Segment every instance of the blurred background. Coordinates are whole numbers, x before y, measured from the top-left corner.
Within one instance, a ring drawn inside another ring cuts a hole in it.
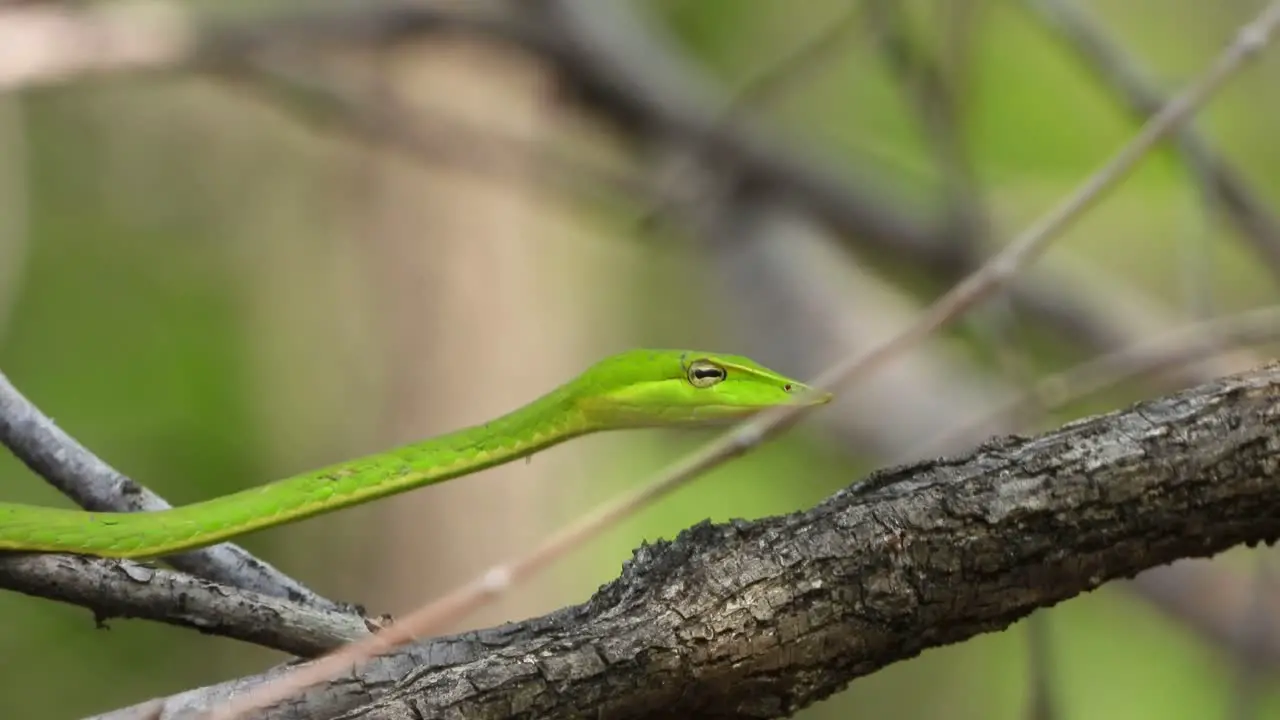
[[[1263,2],[1170,0],[809,0],[505,0],[422,4],[487,20],[403,28],[381,3],[0,3],[0,368],[31,400],[106,461],[180,505],[488,419],[533,399],[606,353],[640,345],[743,352],[791,376],[809,377],[843,356],[872,349],[1074,187],[1133,134],[1149,110],[1198,75]],[[1192,354],[1058,407],[1001,410],[1049,375],[1202,321],[1272,304],[1280,271],[1280,145],[1275,144],[1280,48],[1268,52],[1059,241],[1020,282],[765,448],[707,475],[453,629],[489,626],[586,600],[645,539],[668,538],[697,522],[801,510],[884,464],[960,450],[995,432],[1033,431],[1262,362],[1267,345]],[[797,718],[1280,718],[1272,672],[1280,643],[1269,619],[1279,610],[1262,551],[1242,551],[1108,585],[1009,628],[881,670]],[[326,595],[400,615],[530,545],[713,435],[654,431],[590,437],[477,476],[250,537],[243,545]],[[74,718],[269,668],[284,655],[153,623],[115,620],[99,631],[87,610],[0,592],[0,717]],[[37,12],[83,28],[137,28],[120,46],[144,48],[174,72],[113,71],[110,57],[79,59],[86,45],[42,44]],[[70,503],[6,453],[0,459],[4,500],[65,506]],[[209,33],[193,58],[178,31],[190,25]]]

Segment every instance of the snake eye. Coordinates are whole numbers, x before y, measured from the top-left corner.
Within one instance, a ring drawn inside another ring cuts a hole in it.
[[[711,362],[704,360],[697,360],[690,364],[687,375],[689,382],[696,387],[701,388],[709,387],[723,380],[726,376],[725,369]]]

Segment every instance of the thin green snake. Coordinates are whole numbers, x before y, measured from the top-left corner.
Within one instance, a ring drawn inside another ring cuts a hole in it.
[[[742,356],[683,350],[638,349],[603,358],[570,381],[523,406],[489,422],[193,504],[152,512],[97,512],[0,503],[0,551],[54,552],[122,558],[151,558],[204,547],[255,531],[279,526],[502,465],[579,436],[597,432],[636,428],[695,427],[732,422],[774,406],[827,403],[831,398]]]

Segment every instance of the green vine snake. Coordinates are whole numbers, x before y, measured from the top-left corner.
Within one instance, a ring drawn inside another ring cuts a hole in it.
[[[493,420],[378,454],[363,457],[197,503],[154,512],[97,512],[0,503],[0,551],[59,552],[122,558],[150,558],[204,547],[251,532],[275,527],[465,475],[522,458],[575,437],[596,432],[635,428],[703,426],[735,421],[772,406],[827,403],[830,393],[813,393],[809,387],[740,356],[682,350],[641,350],[626,351],[599,361],[567,383],[517,409]]]

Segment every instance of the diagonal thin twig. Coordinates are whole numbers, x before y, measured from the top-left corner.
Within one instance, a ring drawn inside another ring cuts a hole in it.
[[[1076,53],[1135,115],[1145,117],[1157,111],[1164,102],[1161,94],[1138,66],[1087,11],[1071,0],[1023,0],[1035,18]],[[1213,150],[1204,138],[1190,124],[1176,130],[1177,146],[1201,191],[1250,245],[1275,276],[1280,277],[1280,219],[1257,197],[1237,170]]]
[[[386,629],[260,686],[212,713],[217,720],[229,720],[290,697],[296,691],[354,669],[372,657],[414,640],[490,601],[517,582],[532,575],[594,535],[714,467],[745,453],[800,419],[803,408],[785,407],[763,412],[677,462],[636,491],[581,518],[514,562],[499,566],[432,603],[410,613]],[[1050,242],[1129,173],[1152,147],[1207,100],[1270,42],[1280,22],[1280,3],[1274,1],[1241,30],[1205,73],[1151,118],[1130,142],[1059,204],[1012,241],[1006,248],[936,301],[906,331],[864,354],[842,359],[813,381],[814,392],[828,391],[863,378],[958,317],[981,300],[996,292],[1043,252]]]
[[[966,253],[976,255],[987,224],[987,215],[983,208],[975,172],[965,143],[963,97],[939,59],[911,36],[907,14],[900,3],[889,0],[868,0],[872,19],[878,30],[877,39],[885,62],[897,77],[915,108],[924,142],[935,158],[942,184],[942,202],[953,242],[961,245]],[[962,73],[963,68],[952,67],[950,75]],[[973,0],[957,0],[954,6],[961,6]],[[957,32],[964,32],[964,25],[957,25]]]
[[[844,43],[848,34],[857,27],[867,10],[867,0],[850,0],[843,13],[836,19],[742,82],[729,96],[712,121],[718,134],[722,135],[742,119],[749,109],[760,109],[775,102],[785,91],[794,90],[796,86],[792,81],[807,73],[817,72]],[[637,213],[636,224],[646,228],[656,225],[660,216],[667,214],[687,200],[673,197],[659,197]],[[681,158],[680,170],[688,170],[688,164],[703,160],[698,155],[698,143],[688,149],[690,157]],[[681,178],[671,178],[666,183],[679,182]]]
[[[816,72],[842,47],[848,33],[855,30],[867,9],[867,0],[849,0],[845,9],[838,17],[768,65],[758,71],[740,85],[723,110],[721,116],[721,124],[727,124],[748,108],[775,102],[780,95],[795,87],[788,83],[807,73]]]
[[[1123,380],[1195,362],[1234,347],[1280,340],[1280,306],[1269,306],[1234,315],[1194,323],[1159,336],[1149,341],[1101,356],[1063,372],[1040,379],[1028,392],[1011,400],[978,420],[930,439],[917,450],[917,455],[935,452],[954,443],[1018,424],[1016,420],[1031,412],[1048,411],[1099,392]]]
[[[534,167],[547,179],[546,190],[565,190],[577,196],[603,199],[663,196],[662,188],[627,173],[577,156],[560,152],[548,145],[498,132],[491,128],[477,128],[441,109],[411,105],[389,97],[365,97],[363,93],[335,80],[322,80],[295,63],[261,58],[243,61],[233,69],[222,68],[218,76],[231,88],[245,91],[317,130],[336,128],[356,138],[406,151],[408,156],[427,167],[439,165],[472,172],[487,178],[510,178],[515,167]]]

